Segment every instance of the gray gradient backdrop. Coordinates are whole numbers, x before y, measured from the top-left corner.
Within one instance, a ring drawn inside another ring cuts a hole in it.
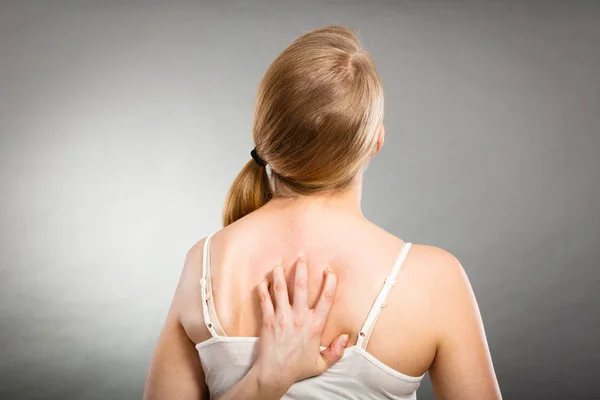
[[[235,175],[250,157],[252,106],[259,79],[279,52],[303,31],[340,22],[357,30],[378,65],[386,92],[386,144],[367,172],[363,202],[365,215],[391,232],[407,240],[442,246],[457,255],[468,273],[480,305],[500,385],[506,399],[590,399],[599,396],[600,159],[600,3],[593,1],[218,1],[0,1],[0,399],[140,399],[148,364],[189,246],[219,227],[224,196]],[[418,393],[421,400],[434,398],[427,378]]]

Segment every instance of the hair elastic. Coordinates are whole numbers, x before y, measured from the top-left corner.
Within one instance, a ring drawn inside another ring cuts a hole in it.
[[[268,164],[262,160],[258,155],[256,151],[256,148],[255,148],[251,151],[251,155],[253,159],[259,166],[264,167]]]

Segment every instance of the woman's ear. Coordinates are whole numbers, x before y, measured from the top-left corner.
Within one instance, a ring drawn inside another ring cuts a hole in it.
[[[385,129],[383,124],[382,124],[379,130],[378,134],[377,145],[375,153],[376,154],[380,151],[384,143],[385,135]]]

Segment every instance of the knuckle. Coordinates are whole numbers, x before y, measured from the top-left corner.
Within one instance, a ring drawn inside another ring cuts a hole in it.
[[[266,329],[271,331],[273,328],[274,322],[272,317],[271,316],[267,316],[263,318],[263,324]]]
[[[307,287],[307,280],[303,278],[298,278],[300,279],[296,279],[295,286],[299,289],[306,289]]]
[[[287,318],[282,313],[277,319],[277,323],[280,328],[284,328],[286,326],[287,322]]]
[[[285,287],[285,282],[281,280],[276,280],[274,284],[274,291],[277,292],[281,292]]]
[[[335,297],[335,293],[333,291],[329,290],[328,290],[323,293],[323,297],[328,303],[332,303]]]
[[[266,301],[266,296],[264,292],[260,292],[259,295],[259,300],[261,304],[264,304]]]
[[[318,323],[313,324],[310,329],[309,331],[309,335],[312,337],[320,336],[321,333],[323,329],[323,324],[320,322],[316,322]]]
[[[304,319],[302,315],[298,314],[296,314],[293,320],[295,329],[296,328],[302,328],[304,325]]]

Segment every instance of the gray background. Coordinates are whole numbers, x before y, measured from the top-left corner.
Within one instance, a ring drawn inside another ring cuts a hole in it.
[[[299,33],[338,22],[357,30],[378,65],[386,93],[386,144],[367,171],[363,202],[366,216],[406,240],[442,246],[457,255],[468,273],[480,305],[499,382],[506,399],[578,399],[598,397],[599,351],[600,203],[600,3],[593,1],[213,1],[1,1],[0,11],[0,399],[140,399],[148,364],[189,246],[219,227],[224,196],[234,177],[250,156],[252,108],[257,86],[268,65]],[[420,399],[433,398],[428,378],[418,392]]]

